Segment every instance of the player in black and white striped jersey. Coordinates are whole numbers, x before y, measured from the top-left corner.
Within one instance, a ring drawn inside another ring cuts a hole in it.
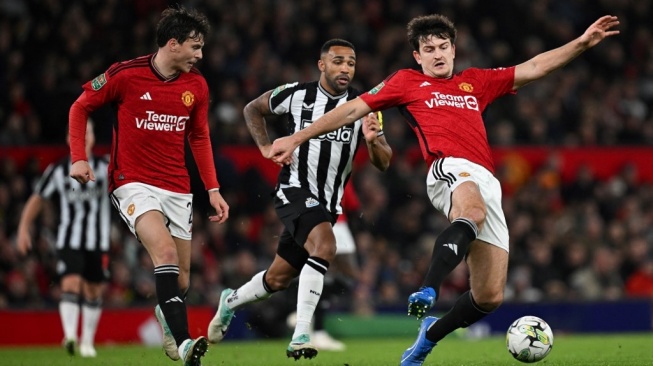
[[[311,321],[324,286],[324,276],[336,254],[336,241],[332,227],[338,215],[342,214],[341,199],[352,170],[354,157],[359,144],[365,140],[372,163],[383,172],[389,166],[392,150],[383,137],[382,127],[374,112],[365,117],[338,130],[311,140],[294,150],[292,164],[283,167],[279,175],[275,195],[275,209],[285,228],[281,235],[276,255],[268,270],[258,273],[247,283],[235,290],[227,289],[222,292],[218,311],[209,325],[208,334],[210,342],[222,341],[236,309],[248,303],[267,298],[276,292],[287,288],[295,277],[299,276],[297,319],[294,334],[286,352],[288,357],[314,358],[318,349],[311,343],[310,332]],[[245,121],[263,156],[268,157],[271,144],[266,128],[265,117],[275,115],[288,115],[288,133],[292,134],[308,126],[311,122],[337,106],[357,97],[359,92],[350,87],[355,71],[356,59],[354,46],[346,40],[332,39],[323,45],[317,65],[321,73],[319,81],[286,84],[265,93],[249,103],[244,110]]]
[[[60,277],[60,284],[62,293],[59,305],[59,311],[64,332],[64,347],[72,356],[75,352],[75,347],[78,341],[77,333],[80,310],[80,297],[82,298],[81,313],[82,324],[81,341],[79,345],[79,352],[82,357],[95,357],[94,339],[101,312],[102,298],[106,280],[108,280],[110,215],[110,203],[107,191],[108,187],[107,171],[108,161],[104,157],[94,156],[89,162],[96,173],[95,180],[83,185],[69,177],[71,162],[69,157],[48,166],[25,205],[19,225],[17,241],[19,251],[25,255],[31,247],[31,227],[41,210],[44,200],[51,200],[59,209],[59,222],[56,241],[57,261],[57,273]],[[87,123],[86,149],[89,157],[95,141],[92,122]]]
[[[351,161],[361,141],[362,133],[362,123],[356,123],[310,141],[296,150],[293,155],[293,164],[283,167],[279,176],[278,183],[277,197],[285,203],[289,202],[284,196],[283,189],[292,187],[308,189],[331,213],[342,214],[341,201],[346,180],[351,172]],[[288,132],[291,134],[308,126],[311,122],[338,105],[356,97],[360,93],[349,86],[341,95],[332,95],[318,81],[301,84],[296,83],[283,85],[273,91],[269,98],[269,106],[272,113],[279,115],[288,114]]]

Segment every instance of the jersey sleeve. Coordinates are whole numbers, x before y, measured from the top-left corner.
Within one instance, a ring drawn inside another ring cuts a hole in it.
[[[110,67],[107,71],[99,75],[92,80],[84,84],[83,87],[87,97],[84,105],[90,110],[94,110],[107,103],[120,101],[120,83],[122,73],[116,73],[121,67],[121,63],[116,63]]]
[[[361,99],[373,110],[379,111],[405,104],[409,101],[406,98],[408,94],[405,88],[406,83],[404,74],[401,70],[389,76],[373,88],[360,96]]]
[[[295,86],[297,86],[298,82],[281,85],[274,89],[269,99],[269,108],[271,112],[277,115],[282,115],[290,112],[290,105]]]
[[[482,69],[474,69],[470,70],[479,75],[476,77],[484,81],[483,93],[481,96],[481,102],[483,106],[486,106],[498,98],[507,94],[514,94],[517,92],[513,91],[515,67],[504,68]]]
[[[197,104],[192,110],[189,131],[187,138],[201,178],[207,190],[220,187],[217,179],[210,136],[208,117],[208,110],[209,98],[208,87],[205,80],[201,77],[201,95],[196,99]]]
[[[37,182],[34,189],[35,193],[44,198],[48,198],[52,196],[56,188],[55,181],[54,177],[58,170],[56,164],[50,164],[46,169],[44,173],[41,177]]]
[[[119,98],[119,88],[120,84],[117,78],[111,77],[112,73],[120,64],[116,63],[105,72],[83,85],[83,91],[79,98],[74,102],[70,109],[69,116],[69,130],[71,157],[73,163],[79,160],[87,160],[85,149],[85,136],[87,119],[90,113],[106,103],[117,101]]]

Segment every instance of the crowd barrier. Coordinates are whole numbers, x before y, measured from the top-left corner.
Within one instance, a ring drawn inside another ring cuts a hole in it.
[[[495,166],[508,170],[507,175],[503,174],[504,179],[519,179],[533,173],[546,164],[558,164],[562,180],[567,181],[574,179],[581,166],[587,166],[598,179],[606,179],[629,167],[636,169],[639,182],[653,183],[653,169],[649,168],[653,153],[653,147],[608,147],[559,148],[560,147],[526,147],[492,148]],[[221,147],[217,154],[231,161],[240,173],[252,168],[257,169],[265,179],[274,185],[279,169],[277,165],[262,157],[258,148],[253,146],[227,145]],[[44,170],[47,165],[69,154],[68,146],[1,146],[0,157],[11,157],[18,167],[22,167],[29,159],[37,159],[40,169]],[[416,164],[423,164],[420,150],[416,146],[404,152],[402,157]],[[357,164],[368,162],[366,149],[359,149],[356,159]],[[110,150],[109,146],[101,145],[95,148],[96,153],[108,154]]]
[[[470,337],[479,337],[504,334],[512,322],[521,316],[530,315],[537,316],[547,321],[556,334],[575,333],[604,333],[653,332],[653,299],[643,299],[612,302],[580,302],[558,303],[505,303],[497,310],[468,329],[459,331],[458,335]],[[369,318],[359,317],[343,314],[330,316],[326,321],[326,327],[332,335],[339,337],[390,337],[413,336],[417,328],[417,322],[414,317],[409,317],[405,314],[406,309],[402,308],[394,312],[381,313]],[[445,315],[436,310],[432,312],[437,316]]]
[[[547,303],[525,304],[507,303],[467,331],[466,335],[479,337],[504,333],[513,320],[524,315],[534,315],[545,319],[557,334],[574,333],[653,332],[653,299],[643,299],[613,302]],[[56,309],[38,311],[0,310],[0,346],[60,345],[63,337],[59,315]],[[105,309],[102,314],[96,337],[97,344],[142,344],[152,346],[161,345],[161,330],[154,316],[152,308],[130,308],[126,309]],[[334,336],[347,338],[364,337],[387,337],[414,336],[418,323],[414,318],[406,316],[404,312],[386,312],[364,317],[341,313],[333,313],[327,316],[326,327]],[[207,307],[188,307],[189,332],[194,336],[205,335],[207,325],[214,314],[214,309]],[[227,339],[238,340],[257,338],[257,331],[250,326],[250,318],[256,315],[243,310],[233,320]]]
[[[0,346],[33,345],[60,345],[64,336],[58,311],[55,309],[30,311],[26,310],[0,310]],[[152,308],[104,309],[99,322],[95,340],[99,344],[125,344],[132,343],[150,345],[160,345],[162,336],[160,327],[157,322]],[[197,336],[206,333],[206,326],[215,313],[213,309],[206,307],[189,307],[188,312],[190,334]]]

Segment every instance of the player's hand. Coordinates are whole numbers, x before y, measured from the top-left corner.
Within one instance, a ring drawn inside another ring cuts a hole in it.
[[[275,140],[272,145],[267,158],[270,159],[276,163],[281,166],[288,165],[292,163],[292,152],[295,150],[296,146],[289,137],[282,137]]]
[[[588,48],[593,47],[607,37],[615,35],[621,33],[617,30],[610,30],[620,24],[616,16],[607,15],[600,18],[590,26],[580,38],[580,42]]]
[[[87,161],[83,160],[79,160],[72,164],[70,172],[70,177],[82,184],[86,184],[89,181],[95,181],[94,173]]]
[[[382,112],[371,112],[362,118],[362,128],[364,136],[366,141],[372,141],[377,138],[378,133],[383,130],[378,116]]]
[[[226,202],[218,190],[208,192],[209,196],[209,200],[211,205],[216,211],[216,215],[209,216],[209,220],[212,222],[216,222],[220,224],[225,222],[229,216],[229,206]]]
[[[18,252],[22,255],[26,255],[31,248],[32,248],[32,244],[31,235],[28,230],[19,230],[17,238],[17,246]]]

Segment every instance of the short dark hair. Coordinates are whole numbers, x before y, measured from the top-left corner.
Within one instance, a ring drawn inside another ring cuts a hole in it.
[[[356,51],[354,45],[350,42],[343,39],[334,38],[336,39],[331,39],[327,41],[322,45],[320,55],[322,55],[329,52],[330,48],[335,46],[339,46],[351,48],[354,52]]]
[[[456,35],[457,31],[452,21],[444,15],[436,14],[431,14],[433,15],[422,16],[414,18],[407,24],[407,35],[409,43],[410,43],[415,51],[419,51],[419,40],[423,41],[430,36],[435,36],[442,39],[449,39],[453,45],[456,39]]]
[[[174,8],[168,8],[162,12],[160,21],[157,25],[156,34],[156,41],[158,46],[162,47],[171,39],[176,39],[179,43],[183,43],[189,38],[196,39],[202,36],[206,37],[210,30],[210,25],[207,17],[203,14],[195,10],[188,10],[181,6]]]

